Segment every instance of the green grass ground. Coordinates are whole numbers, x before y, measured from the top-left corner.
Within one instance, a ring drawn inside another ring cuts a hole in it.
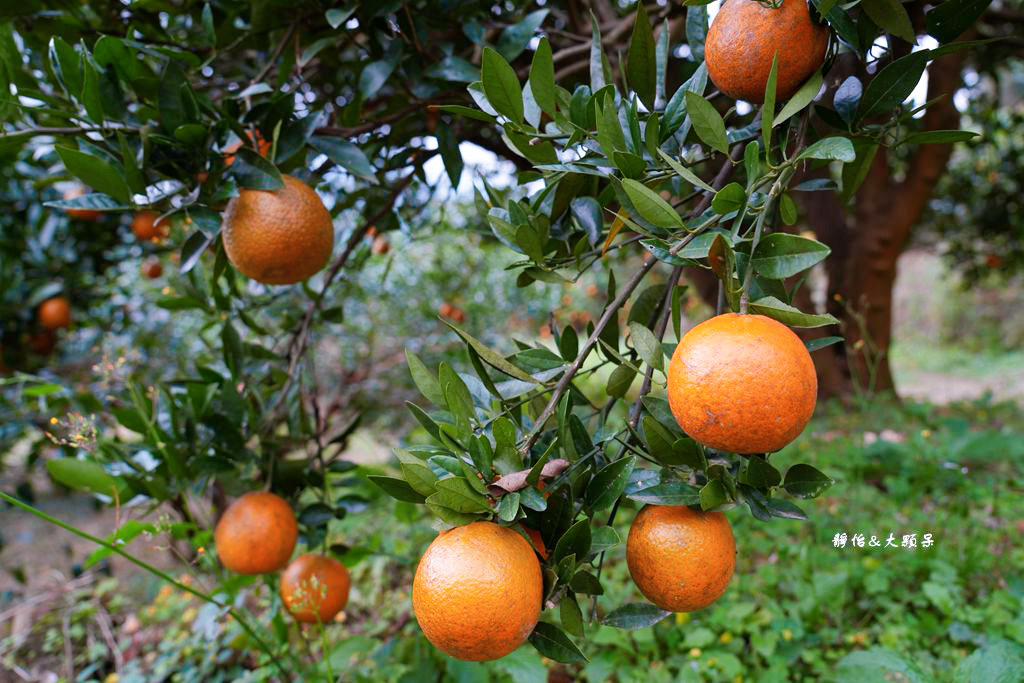
[[[583,643],[589,663],[565,667],[543,661],[529,645],[495,664],[465,664],[439,656],[424,640],[410,614],[409,590],[415,561],[435,532],[420,509],[380,498],[369,511],[332,523],[331,537],[362,549],[365,557],[353,570],[354,590],[344,623],[328,626],[324,642],[313,631],[296,638],[298,656],[321,658],[325,648],[334,671],[353,681],[544,681],[552,670],[584,681],[869,681],[902,674],[904,681],[1024,681],[1024,549],[1019,543],[1024,524],[1024,418],[1015,404],[974,403],[943,407],[876,403],[855,414],[836,404],[825,406],[803,437],[774,458],[780,468],[798,460],[814,464],[837,481],[820,499],[802,502],[812,521],[756,522],[744,508],[730,511],[739,549],[738,570],[727,594],[709,610],[673,617],[636,633],[590,625]],[[273,671],[253,672],[237,625],[222,620],[216,610],[152,583],[133,583],[137,598],[108,583],[96,598],[90,585],[36,624],[30,637],[17,647],[5,640],[0,663],[51,661],[59,674],[64,655],[62,632],[69,614],[77,680],[104,680],[113,667],[113,649],[94,626],[100,609],[109,615],[115,643],[125,659],[119,681],[186,681],[265,680]],[[598,614],[642,598],[628,578],[622,545],[610,552],[604,570],[607,593],[598,600]],[[258,587],[251,600],[267,617],[279,608],[268,589]],[[900,544],[904,535],[916,534],[917,548],[884,548],[889,533]],[[614,525],[624,539],[635,509],[622,508]],[[854,547],[855,533],[878,537],[884,547]],[[846,548],[834,547],[835,535],[847,533]],[[543,618],[557,622],[557,609],[546,611]],[[923,548],[924,534],[932,534],[933,546]]]

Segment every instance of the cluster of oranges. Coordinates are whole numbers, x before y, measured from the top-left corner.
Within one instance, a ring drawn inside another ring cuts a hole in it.
[[[789,328],[765,316],[724,314],[695,327],[678,344],[668,370],[668,391],[672,413],[685,432],[706,447],[750,455],[778,450],[797,437],[809,421],[816,402],[817,381],[810,355],[803,343]],[[418,566],[413,585],[413,606],[418,621],[428,641],[452,657],[472,661],[492,660],[513,652],[526,640],[539,620],[543,596],[541,565],[531,544],[517,530],[482,520],[441,533],[427,549]],[[627,540],[626,557],[630,574],[641,593],[661,610],[687,612],[706,608],[724,595],[735,570],[736,544],[730,523],[724,513],[696,510],[686,506],[650,506],[644,507],[634,518]],[[530,536],[539,552],[544,545],[533,531]]]
[[[266,492],[253,492],[242,496],[227,508],[215,528],[215,544],[218,556],[224,567],[239,574],[250,575],[269,573],[283,569],[280,579],[280,595],[283,603],[297,621],[308,623],[329,623],[346,606],[350,588],[350,578],[347,569],[338,561],[325,555],[304,554],[291,561],[298,537],[297,520],[289,504],[279,496]]]

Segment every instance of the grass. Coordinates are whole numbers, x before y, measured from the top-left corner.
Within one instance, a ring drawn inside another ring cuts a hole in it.
[[[817,500],[799,501],[812,521],[756,522],[743,507],[729,511],[739,549],[737,572],[727,594],[711,608],[694,614],[672,616],[651,628],[630,632],[590,624],[582,642],[588,663],[563,667],[544,660],[528,645],[498,663],[468,664],[442,657],[425,641],[410,614],[409,588],[416,559],[436,532],[422,508],[378,498],[367,511],[331,522],[330,540],[350,546],[348,558],[362,557],[353,569],[353,594],[343,623],[329,626],[326,658],[314,630],[300,637],[298,627],[282,619],[274,586],[253,585],[247,602],[262,615],[263,629],[290,631],[296,654],[311,661],[326,661],[348,681],[544,681],[552,670],[584,681],[862,681],[866,680],[963,681],[1022,680],[1024,674],[1024,550],[1018,542],[1024,525],[1024,417],[1016,406],[982,401],[952,406],[876,403],[856,414],[837,404],[825,405],[803,437],[773,459],[780,468],[797,461],[809,462],[833,477],[836,484]],[[259,666],[237,624],[183,594],[154,586],[149,603],[133,604],[107,585],[98,597],[83,589],[80,599],[66,600],[34,625],[27,640],[0,644],[0,667],[15,662],[62,661],[61,628],[71,635],[78,680],[103,681],[113,667],[112,648],[92,632],[97,608],[109,612],[125,661],[119,681],[163,680],[271,680],[273,669]],[[598,601],[599,613],[642,599],[629,579],[622,546],[610,552],[602,577],[607,591]],[[854,533],[880,537],[916,534],[917,548],[853,547]],[[621,509],[615,526],[623,539],[636,508],[628,504]],[[847,533],[846,548],[834,547],[833,538]],[[543,618],[558,623],[557,609],[545,611]],[[925,534],[932,534],[934,546],[921,547]]]

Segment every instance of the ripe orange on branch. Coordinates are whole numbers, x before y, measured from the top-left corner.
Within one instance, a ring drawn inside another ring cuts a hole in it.
[[[39,306],[38,313],[38,321],[42,327],[51,330],[70,327],[71,321],[71,307],[70,302],[65,296],[57,296],[48,299]]]
[[[283,188],[275,190],[243,190],[229,202],[224,212],[222,233],[225,250],[231,263],[246,276],[265,284],[280,285],[297,283],[314,275],[325,267],[333,251],[334,232],[331,217],[316,192],[299,179],[285,175]]]
[[[676,347],[668,371],[668,394],[671,410],[680,427],[692,438],[710,448],[742,454],[773,452],[781,449],[801,433],[813,415],[817,394],[817,378],[809,352],[799,337],[783,324],[761,315],[740,315],[731,313],[714,317],[689,331]]]
[[[525,642],[539,620],[542,605],[543,581],[539,560],[529,542],[515,530],[490,522],[479,521],[443,532],[430,544],[420,561],[415,574],[412,597],[415,615],[427,639],[436,647],[451,656],[464,661],[483,661],[497,659],[512,652]]]
[[[627,562],[631,577],[643,595],[661,609],[676,612],[687,612],[702,609],[717,601],[727,589],[735,568],[736,546],[730,523],[723,513],[697,511],[685,506],[647,506],[638,513],[631,527],[627,541]]]
[[[140,241],[147,241],[158,242],[164,238],[169,234],[168,220],[158,222],[159,214],[153,211],[141,211],[134,215],[132,221],[132,231],[134,236]]]
[[[350,588],[350,578],[347,569],[337,560],[323,555],[305,554],[292,561],[281,575],[280,592],[283,603],[297,621],[309,623],[328,623],[344,608],[347,602]]]
[[[762,104],[776,52],[778,57],[776,94],[778,102],[789,99],[810,76],[823,65],[829,41],[829,29],[816,23],[810,14],[807,0],[783,0],[777,9],[759,0],[727,0],[717,14],[706,38],[705,59],[710,77],[718,89],[733,98]]]
[[[288,563],[297,542],[298,530],[297,520],[289,504],[277,495],[266,492],[252,492],[242,496],[227,508],[215,529],[215,544],[218,555],[224,567],[239,574],[258,574],[276,571]]]

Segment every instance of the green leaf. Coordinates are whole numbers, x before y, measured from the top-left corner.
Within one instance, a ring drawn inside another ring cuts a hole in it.
[[[645,5],[641,2],[637,4],[632,33],[627,55],[626,74],[629,86],[637,95],[648,111],[652,111],[654,107],[657,80],[656,65],[656,48],[654,42],[652,30]]]
[[[663,363],[664,353],[661,344],[655,336],[648,328],[637,322],[630,322],[629,328],[633,345],[643,361],[655,369],[660,370],[663,368]]]
[[[897,107],[910,96],[925,71],[930,54],[928,50],[920,50],[892,62],[882,69],[868,84],[861,98],[856,118],[857,122],[872,118]]]
[[[620,365],[611,372],[606,387],[606,392],[609,397],[616,398],[622,398],[629,389],[635,379],[636,373],[635,369],[627,365]]]
[[[397,500],[414,503],[421,503],[425,502],[426,498],[414,490],[406,481],[397,478],[379,475],[368,475],[367,479],[380,488],[386,493]]]
[[[712,208],[714,212],[721,215],[725,215],[742,209],[747,201],[746,193],[742,185],[736,182],[732,182],[727,185],[717,192],[712,201]]]
[[[550,44],[547,37],[542,37],[533,56],[530,71],[529,80],[534,97],[541,110],[553,118],[556,113],[556,91],[552,51]]]
[[[379,184],[374,168],[362,150],[357,146],[349,141],[336,138],[314,136],[309,139],[310,146],[327,156],[330,160],[343,168],[353,175],[368,181],[372,184]]]
[[[516,379],[534,384],[542,383],[508,361],[502,356],[450,321],[444,320],[445,324],[458,334],[464,341],[476,351],[482,360],[496,369]]]
[[[122,170],[110,163],[97,157],[75,149],[58,145],[55,150],[69,172],[91,187],[112,197],[119,202],[127,204],[130,200],[131,192]]]
[[[914,662],[909,661],[891,650],[880,647],[850,652],[836,665],[835,678],[836,683],[859,683],[863,681],[900,681],[904,683],[925,683],[929,679]]]
[[[621,539],[613,527],[603,526],[592,530],[592,537],[590,553],[595,554],[608,550],[621,544]]]
[[[804,328],[813,328],[840,323],[832,314],[806,314],[772,296],[767,296],[750,303],[750,312],[770,317],[791,327]]]
[[[583,622],[583,615],[574,595],[567,595],[559,602],[560,616],[560,621],[564,630],[575,636],[580,637],[584,635]]]
[[[702,96],[694,92],[686,91],[685,95],[687,111],[692,121],[693,127],[699,138],[706,144],[724,154],[728,154],[729,144],[724,122],[718,110]]]
[[[581,651],[563,631],[557,627],[546,622],[538,622],[534,630],[529,637],[529,641],[537,650],[543,656],[562,663],[571,663],[581,661],[588,661]]]
[[[772,126],[776,127],[804,109],[813,102],[821,89],[823,82],[823,77],[820,70],[814,73],[798,90],[789,100],[775,118]]]
[[[498,515],[501,520],[507,522],[511,522],[515,520],[518,514],[520,505],[520,494],[516,492],[506,494],[502,497],[498,507]]]
[[[1017,643],[1001,639],[990,639],[981,647],[959,663],[953,679],[955,683],[1007,683],[1024,680],[1024,647]]]
[[[436,491],[435,485],[438,478],[431,468],[424,464],[420,459],[401,450],[395,451],[399,458],[401,470],[405,480],[414,491],[423,496],[430,496]]]
[[[574,556],[581,562],[589,553],[591,548],[591,536],[590,521],[587,517],[573,524],[557,541],[552,558],[555,564],[570,556]]]
[[[657,193],[636,180],[627,178],[622,180],[622,186],[634,207],[642,218],[656,227],[672,230],[684,229],[684,222],[676,210]]]
[[[548,14],[549,10],[541,9],[528,14],[520,21],[504,30],[497,43],[497,50],[504,58],[510,61],[515,60],[523,51]]]
[[[428,501],[462,513],[486,512],[491,509],[487,497],[474,490],[466,479],[459,477],[453,477],[438,480],[435,485],[436,492],[428,497]]]
[[[791,195],[787,192],[783,192],[779,199],[780,216],[784,224],[791,226],[796,224],[799,218],[798,208]]]
[[[481,78],[484,92],[488,101],[497,112],[517,123],[523,122],[524,108],[522,90],[521,86],[514,70],[498,52],[486,46],[483,52]]]
[[[138,520],[130,519],[112,534],[105,538],[107,542],[118,547],[126,545],[143,533],[156,534],[157,530],[153,524],[143,523]],[[87,558],[83,565],[84,569],[90,569],[98,563],[114,554],[108,547],[100,547]]]
[[[855,161],[844,165],[842,176],[842,198],[848,202],[856,193],[866,178],[879,148],[878,143],[865,139],[857,139],[855,146],[857,155]]]
[[[776,97],[778,73],[778,51],[776,49],[766,85],[764,100],[761,110],[762,114],[761,126],[762,138],[767,155],[770,157],[772,129],[774,125]]]
[[[755,249],[752,261],[756,272],[761,276],[771,279],[785,279],[799,274],[825,259],[832,252],[828,246],[813,239],[787,233],[772,233],[761,239]]]
[[[609,507],[617,500],[624,490],[635,465],[635,457],[627,456],[606,465],[594,475],[587,487],[586,499],[588,507],[595,512]]]
[[[630,603],[617,608],[608,613],[600,622],[604,625],[625,630],[638,630],[650,627],[661,621],[673,613],[647,603]]]
[[[787,470],[783,484],[783,488],[791,495],[804,498],[815,498],[834,483],[829,477],[812,466],[805,464],[797,464],[792,466]]]
[[[606,75],[610,70],[604,52],[601,35],[597,19],[592,10],[591,13],[591,20],[592,32],[589,61],[590,85],[592,93],[596,93],[605,87],[607,79]]]
[[[708,184],[698,176],[687,168],[683,166],[675,160],[663,150],[659,148],[657,151],[664,161],[666,161],[675,172],[681,177],[695,187],[712,193],[716,192],[715,188]]]
[[[936,130],[912,133],[902,140],[900,144],[948,144],[968,141],[978,136],[979,134],[971,131],[961,130]]]
[[[944,44],[953,41],[970,28],[991,4],[991,0],[946,0],[931,9],[926,15],[926,24],[928,33]]]
[[[708,21],[708,11],[703,5],[710,4],[701,0],[696,0],[685,4],[694,5],[687,8],[685,31],[687,41],[695,60],[703,60],[706,40],[709,28]]]
[[[916,43],[916,38],[909,14],[898,0],[861,0],[860,6],[863,10],[874,23],[886,31],[912,44]]]
[[[372,98],[376,95],[382,86],[387,82],[394,70],[397,64],[393,58],[385,58],[368,64],[364,67],[359,76],[358,87],[360,93],[365,100]]]
[[[808,518],[805,512],[793,503],[781,499],[771,498],[766,501],[766,506],[771,516],[786,519],[803,520],[807,520]]]
[[[282,188],[284,184],[283,178],[280,172],[272,162],[247,147],[237,151],[235,163],[230,167],[230,175],[234,177],[240,187],[259,190],[274,190]]]
[[[855,160],[856,156],[853,143],[846,137],[830,137],[818,141],[811,145],[801,152],[797,159],[809,159],[836,160],[844,162],[851,162]]]
[[[458,140],[453,133],[450,126],[440,126],[435,133],[438,143],[439,150],[449,179],[454,190],[458,190],[464,166],[464,162]]]
[[[433,372],[429,370],[416,354],[406,348],[406,356],[411,375],[416,386],[420,393],[435,405],[441,407],[445,406],[444,397],[439,383]]]
[[[58,79],[67,92],[76,98],[80,96],[83,84],[83,73],[82,56],[70,45],[58,35],[50,38],[49,49],[49,56],[51,64]]]
[[[51,477],[62,484],[75,490],[102,495],[119,500],[123,504],[126,500],[129,490],[127,483],[122,480],[107,473],[103,466],[93,461],[83,460],[72,458],[58,458],[46,462],[47,469]]]
[[[81,100],[88,116],[93,121],[101,124],[106,119],[103,107],[100,86],[100,76],[90,60],[86,59],[83,62],[83,83]]]
[[[718,507],[726,503],[730,500],[724,484],[721,479],[711,479],[700,489],[699,498],[702,510],[710,510]]]
[[[781,473],[765,459],[755,456],[748,456],[739,477],[739,481],[756,488],[764,488],[776,486],[782,481]]]
[[[670,482],[651,486],[629,494],[625,497],[636,502],[654,505],[671,505],[675,506],[688,505],[694,505],[700,502],[700,492],[696,487],[684,482]]]
[[[584,570],[579,570],[574,575],[570,581],[570,587],[574,592],[590,595],[599,595],[603,594],[603,588],[596,576]]]
[[[811,354],[815,351],[844,341],[844,338],[839,336],[828,336],[822,338],[814,339],[806,342],[805,345]]]

